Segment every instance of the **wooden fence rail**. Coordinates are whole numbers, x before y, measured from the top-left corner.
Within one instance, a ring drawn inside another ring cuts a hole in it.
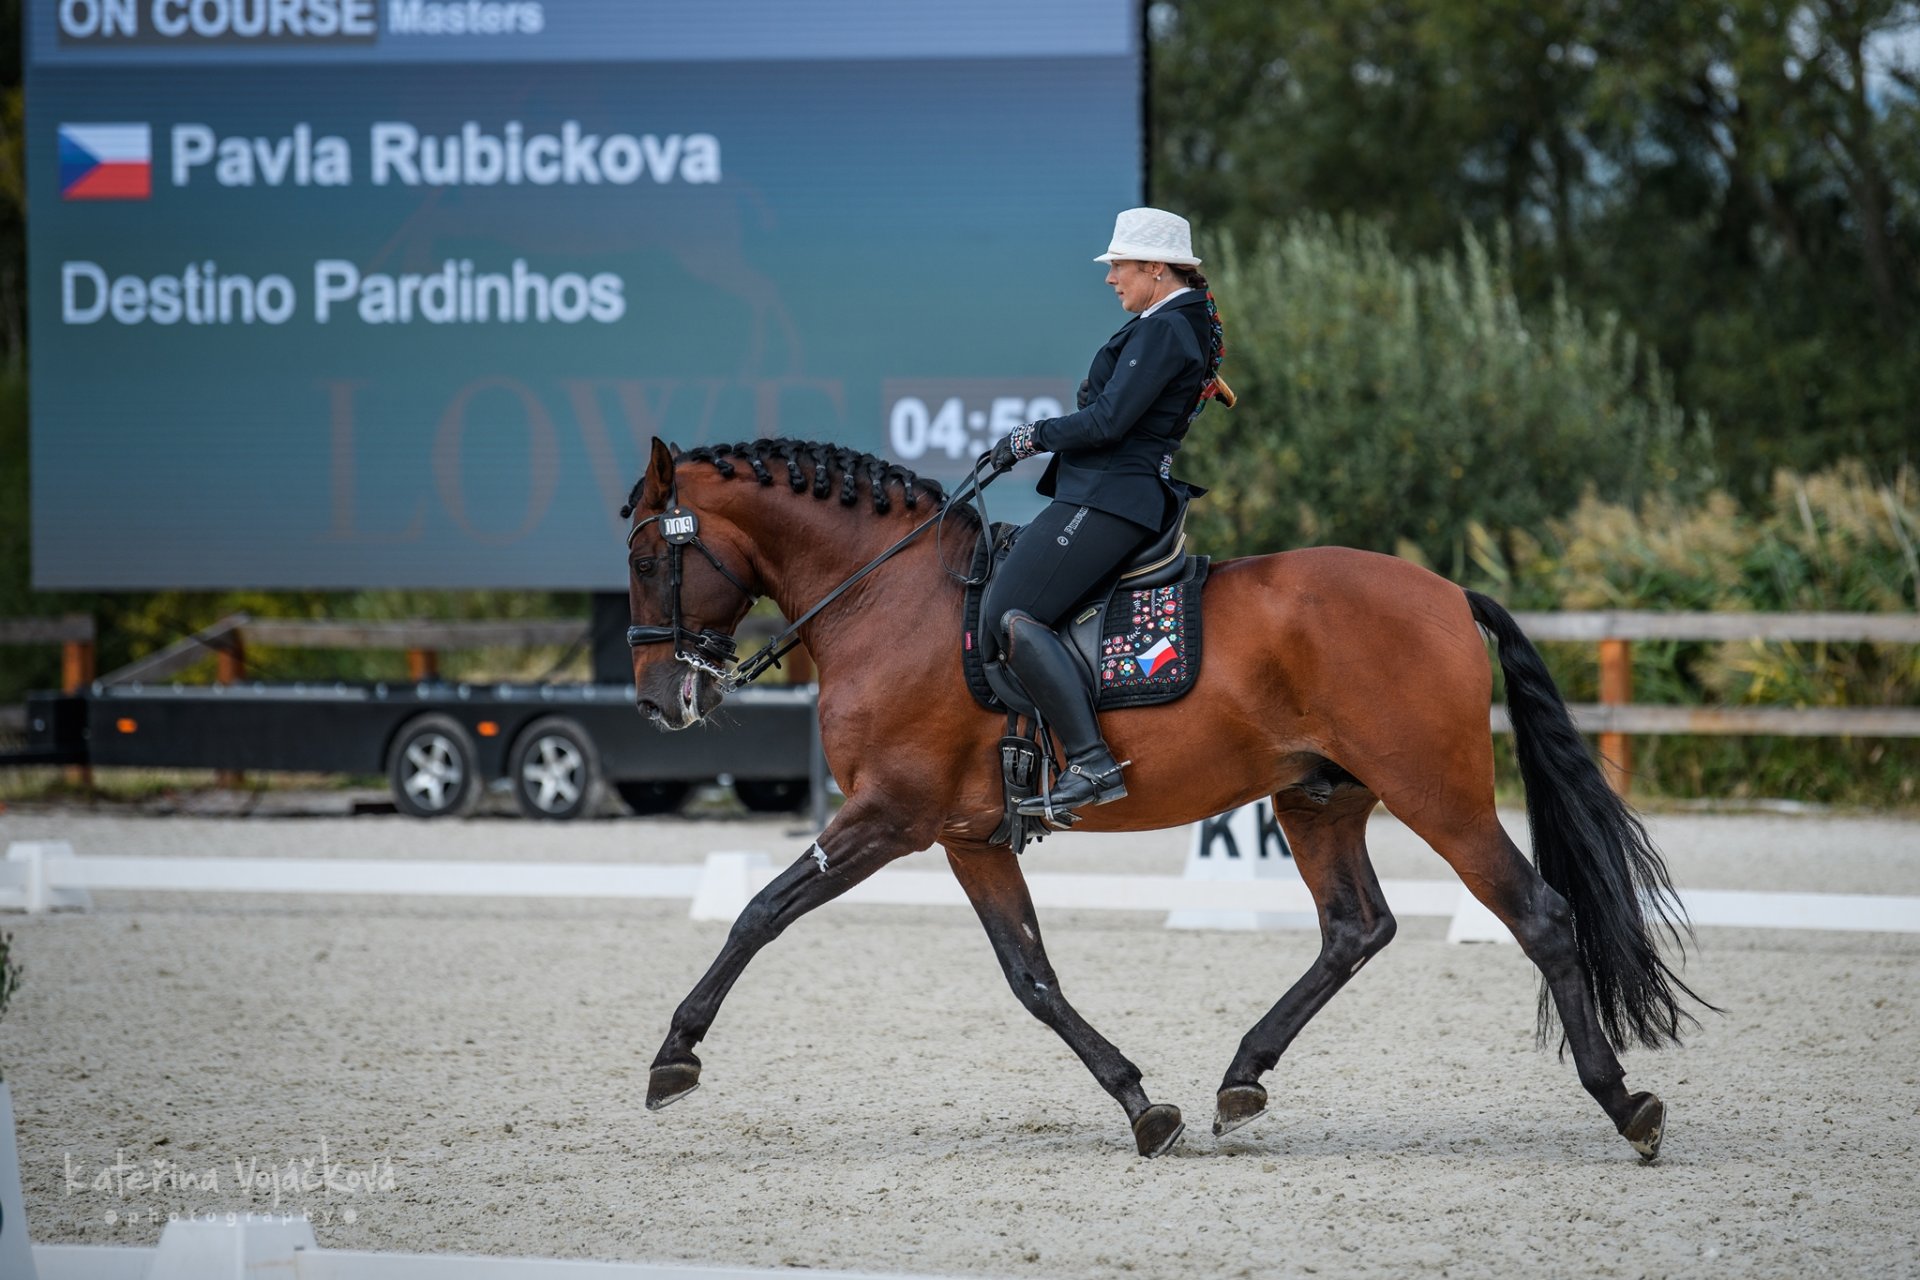
[[[447,622],[423,621],[375,622],[320,620],[248,619],[241,625],[250,643],[286,647],[405,650],[418,649],[463,649],[500,646],[567,645],[585,638],[587,622],[577,619]]]
[[[237,613],[108,675],[105,682],[117,685],[165,680],[204,660],[211,651],[220,658],[218,678],[224,684],[246,679],[245,653],[248,646],[370,650],[403,650],[408,654],[410,677],[423,680],[437,673],[439,653],[444,650],[573,644],[585,640],[588,626],[584,620],[550,619],[511,621],[374,621],[259,619]]]
[[[0,619],[0,646],[28,646],[59,645],[62,649],[62,687],[72,693],[92,682],[95,673],[96,651],[95,621],[90,615],[70,614],[55,618]]]
[[[1601,702],[1570,708],[1582,730],[1599,734],[1600,749],[1610,783],[1620,795],[1629,792],[1632,764],[1631,734],[1703,734],[1920,737],[1920,707],[1833,707],[1807,708],[1633,705],[1630,643],[1639,640],[1775,643],[1803,642],[1920,644],[1920,614],[1800,613],[1746,613],[1601,611],[1515,614],[1515,619],[1532,640],[1598,643]],[[1492,721],[1496,731],[1511,731],[1504,706],[1494,706]]]
[[[47,644],[92,643],[96,637],[95,620],[88,614],[69,614],[55,618],[0,619],[0,645],[30,646]]]
[[[1524,631],[1536,641],[1582,641],[1671,639],[1701,641],[1815,641],[1920,644],[1920,613],[1758,613],[1597,611],[1589,612],[1522,612],[1514,615]]]
[[[1920,737],[1920,707],[1754,707],[1642,705],[1632,703],[1631,644],[1651,640],[1772,643],[1800,642],[1920,644],[1920,613],[1675,613],[1619,610],[1515,614],[1517,623],[1535,642],[1572,642],[1598,645],[1601,702],[1570,707],[1581,729],[1598,735],[1610,782],[1623,794],[1629,789],[1632,764],[1631,735],[1690,734]],[[453,622],[260,619],[237,613],[105,677],[106,683],[123,684],[169,679],[215,652],[221,682],[244,680],[246,645],[406,651],[411,678],[425,679],[437,674],[439,652],[452,649],[577,644],[587,639],[587,623],[576,619]],[[0,645],[61,644],[66,651],[63,685],[73,691],[94,680],[94,622],[89,616],[71,615],[55,619],[0,620]],[[1489,721],[1496,732],[1511,730],[1505,706],[1494,706]]]

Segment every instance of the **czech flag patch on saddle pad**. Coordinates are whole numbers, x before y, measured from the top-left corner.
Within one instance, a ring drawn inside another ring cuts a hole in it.
[[[1157,674],[1163,667],[1178,660],[1180,656],[1173,643],[1172,638],[1168,636],[1161,639],[1145,651],[1134,656],[1144,677],[1150,678]]]
[[[1202,561],[1188,580],[1168,586],[1115,593],[1108,605],[1097,671],[1097,705],[1102,709],[1155,704],[1182,696],[1197,677],[1201,649],[1200,604],[1206,569]]]

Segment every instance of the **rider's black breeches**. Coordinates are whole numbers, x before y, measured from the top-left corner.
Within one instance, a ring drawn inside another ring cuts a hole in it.
[[[1000,622],[1009,610],[1022,610],[1049,627],[1057,626],[1071,608],[1104,581],[1113,578],[1127,558],[1158,531],[1109,513],[1055,500],[1028,525],[988,586],[982,606],[982,629],[992,633],[997,648],[1005,642]]]

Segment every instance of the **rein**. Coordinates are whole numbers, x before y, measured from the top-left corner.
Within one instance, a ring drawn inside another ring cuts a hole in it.
[[[684,626],[681,596],[685,547],[693,547],[751,602],[759,598],[698,537],[698,515],[678,505],[676,485],[665,511],[637,522],[627,534],[628,548],[641,530],[657,521],[668,547],[671,625],[630,626],[626,634],[629,647],[672,641],[675,659],[718,679],[727,691],[750,683],[780,665],[780,659],[797,646],[801,629],[858,583],[902,551],[929,529],[943,526],[953,506],[971,500],[985,517],[981,491],[1000,474],[991,470],[983,481],[979,476],[984,454],[958,489],[944,498],[936,515],[919,524],[835,588],[749,658],[728,670],[723,664],[734,661],[738,644],[734,636],[708,627],[695,633]]]

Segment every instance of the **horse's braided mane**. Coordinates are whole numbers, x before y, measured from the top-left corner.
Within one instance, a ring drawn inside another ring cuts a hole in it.
[[[866,480],[875,513],[885,515],[893,509],[893,486],[897,484],[908,511],[917,509],[922,496],[938,502],[945,496],[940,484],[880,457],[831,443],[783,438],[764,438],[732,444],[704,445],[677,453],[675,460],[710,464],[725,478],[737,474],[735,460],[745,461],[760,485],[771,485],[775,479],[772,463],[783,464],[786,482],[795,493],[810,492],[819,500],[835,495],[844,507],[857,503],[860,479]],[[628,497],[629,508],[639,504],[644,475]],[[802,469],[801,462],[812,462],[811,480]]]

